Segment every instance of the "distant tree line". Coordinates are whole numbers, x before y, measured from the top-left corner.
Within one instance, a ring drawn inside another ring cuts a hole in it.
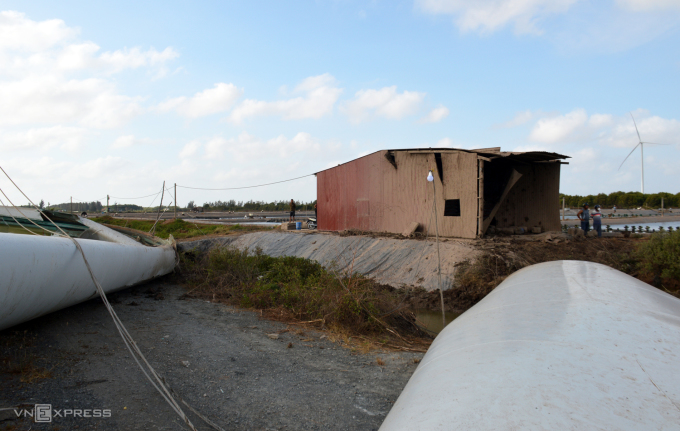
[[[676,208],[680,207],[680,193],[675,194],[667,193],[643,194],[639,192],[623,192],[619,191],[608,194],[601,193],[596,195],[589,195],[585,196],[560,194],[559,202],[560,208],[562,205],[562,199],[565,198],[565,206],[573,208],[580,207],[585,203],[589,203],[591,207],[596,204],[600,205],[604,208],[611,208],[615,205],[619,208],[636,208],[641,207],[653,209],[657,209],[661,207],[661,199],[664,198],[664,208]]]
[[[255,201],[251,200],[246,202],[233,200],[223,201],[219,200],[214,202],[205,202],[202,206],[205,211],[288,211],[290,202],[284,200],[271,202]],[[297,210],[303,210],[305,207],[311,211],[316,200],[308,202],[300,201],[295,201]],[[190,201],[187,205],[188,210],[195,207],[194,201]]]
[[[68,203],[52,204],[48,204],[48,208],[51,210],[60,210],[68,212],[72,208],[74,212],[88,212],[97,213],[107,209],[101,202],[72,202],[74,203],[66,202]],[[109,207],[111,212],[123,212],[142,211],[146,209],[141,206],[133,204],[121,204],[116,203],[109,205]],[[158,206],[157,206],[151,209],[158,210]]]
[[[53,205],[49,205],[49,209],[53,210],[55,209],[59,210],[70,211],[72,207],[73,209],[74,212],[101,212],[103,207],[101,202],[73,202],[72,206],[70,202]]]

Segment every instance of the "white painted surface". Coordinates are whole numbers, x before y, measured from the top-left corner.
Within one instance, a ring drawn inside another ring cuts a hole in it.
[[[26,218],[41,221],[43,220],[38,211],[34,209],[30,208],[21,208],[18,210],[12,207],[4,206],[0,206],[0,215],[2,216],[18,218]]]
[[[98,296],[96,290],[82,257],[70,239],[64,238],[0,233],[0,330]],[[158,247],[148,247],[137,243],[124,245],[114,242],[78,239],[95,275],[106,292],[112,292],[170,272],[175,268],[175,252],[171,244]]]
[[[381,430],[572,430],[680,430],[680,300],[638,280],[606,266],[582,261],[557,261],[531,266],[512,275],[483,300],[454,321],[438,336],[383,423]]]

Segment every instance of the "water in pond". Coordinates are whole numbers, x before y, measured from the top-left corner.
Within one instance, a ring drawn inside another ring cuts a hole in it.
[[[210,223],[210,224],[229,225],[234,225],[238,224],[243,225],[251,225],[274,226],[280,224],[280,223],[260,221],[251,221],[242,219],[241,221],[233,221],[227,222],[219,220],[197,219],[198,220]]]
[[[649,226],[650,230],[655,230],[658,232],[662,226],[666,232],[670,226],[675,230],[680,229],[680,221],[662,222],[639,223],[632,219],[630,223],[624,224],[611,224],[610,226],[613,231],[619,230],[624,231],[627,224],[629,232],[634,225],[637,231],[641,225],[644,231],[646,231],[646,227]],[[606,223],[602,222],[604,228],[606,227]]]
[[[443,329],[441,311],[434,311],[426,309],[416,309],[415,311],[417,322],[420,326],[424,326],[428,331],[437,334]],[[446,323],[447,325],[462,313],[455,313],[446,311],[445,315]]]

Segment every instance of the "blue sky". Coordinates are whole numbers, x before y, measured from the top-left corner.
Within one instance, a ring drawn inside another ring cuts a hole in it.
[[[0,2],[0,163],[32,198],[54,202],[94,200],[107,196],[136,197],[158,192],[164,179],[168,184],[213,188],[240,187],[306,175],[380,149],[442,146],[464,148],[500,146],[505,150],[542,150],[559,152],[573,157],[562,171],[561,191],[571,194],[640,190],[640,159],[637,150],[618,172],[617,168],[637,142],[629,111],[636,117],[643,140],[671,145],[645,147],[645,192],[680,192],[680,0],[479,0],[180,2]],[[280,185],[242,191],[201,191],[178,188],[178,203],[232,200],[315,199],[315,177]],[[2,179],[0,185],[14,201],[25,203]],[[150,199],[115,201],[149,205]]]

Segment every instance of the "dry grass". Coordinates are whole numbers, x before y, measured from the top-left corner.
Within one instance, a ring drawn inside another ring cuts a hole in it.
[[[350,270],[342,274],[333,269],[326,269],[316,262],[306,259],[288,256],[284,257],[272,257],[262,254],[260,250],[253,252],[228,247],[220,249],[214,249],[205,254],[184,253],[181,258],[181,276],[189,288],[187,295],[226,303],[245,308],[260,310],[263,317],[304,326],[328,329],[333,332],[333,340],[356,349],[363,349],[362,345],[378,345],[404,350],[422,351],[428,342],[423,339],[425,335],[415,324],[415,317],[400,300],[395,290],[354,273]]]
[[[52,377],[51,370],[46,368],[41,365],[42,359],[37,354],[35,345],[36,337],[26,330],[24,331],[5,332],[0,338],[0,342],[2,347],[0,355],[0,363],[2,367],[7,373],[19,376],[20,382],[30,384],[48,378]]]
[[[446,292],[446,301],[450,307],[462,311],[466,310],[482,299],[511,274],[524,267],[539,263],[560,260],[584,260],[603,264],[634,276],[646,282],[650,282],[650,276],[641,271],[641,262],[648,253],[638,251],[645,250],[647,239],[602,238],[589,240],[564,242],[559,244],[542,242],[510,241],[489,241],[484,244],[484,254],[473,262],[466,262],[458,267],[456,272],[454,288]]]

